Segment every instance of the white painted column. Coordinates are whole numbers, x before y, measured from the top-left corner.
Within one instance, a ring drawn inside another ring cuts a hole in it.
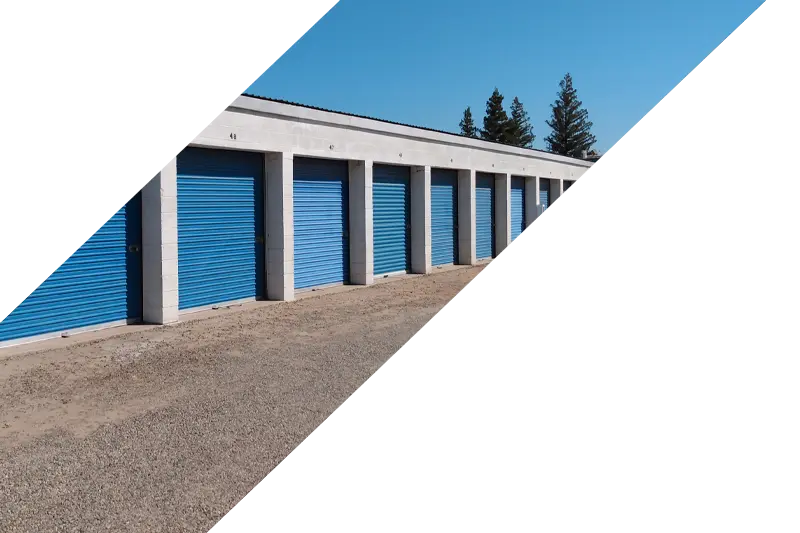
[[[428,274],[432,271],[431,246],[431,166],[413,166],[411,170],[411,204],[410,208],[411,224],[411,269],[413,273],[422,274]]]
[[[510,201],[511,175],[507,173],[497,173],[495,176],[495,243],[496,245],[495,256],[499,255],[511,243],[511,210]]]
[[[458,257],[458,263],[464,265],[472,265],[476,264],[476,221],[475,216],[476,204],[475,187],[476,175],[475,170],[458,170],[458,240],[459,244]]]
[[[350,283],[357,285],[371,285],[374,279],[373,244],[373,160],[349,161],[349,199]]]
[[[539,212],[539,179],[535,177],[525,177],[525,221],[526,227],[530,226],[538,216]]]
[[[563,180],[559,178],[550,178],[550,190],[551,200],[550,199],[551,206],[563,193]]]
[[[267,296],[268,300],[290,301],[294,300],[294,242],[293,219],[293,154],[288,152],[278,153],[270,152],[265,154],[265,169],[266,219],[265,223],[267,235],[266,242],[266,276]]]
[[[178,236],[177,205],[177,162],[174,158],[167,166],[142,189],[142,254],[143,276],[143,322],[155,324],[170,324],[178,321]]]

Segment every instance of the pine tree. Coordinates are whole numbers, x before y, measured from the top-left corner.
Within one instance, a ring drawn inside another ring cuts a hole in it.
[[[483,128],[480,132],[481,136],[484,140],[507,143],[510,126],[510,121],[503,107],[503,102],[504,98],[500,93],[496,87],[486,104],[486,114],[483,120]]]
[[[581,157],[582,151],[589,150],[596,141],[595,136],[591,133],[592,123],[588,119],[588,111],[582,108],[582,102],[578,99],[576,90],[574,89],[571,75],[568,72],[560,83],[560,90],[556,101],[552,106],[552,119],[545,122],[552,130],[551,134],[545,139],[549,150],[554,153],[575,157]]]
[[[508,144],[520,147],[531,148],[536,136],[533,133],[533,127],[530,122],[528,114],[524,109],[523,105],[516,96],[511,104],[511,116],[510,123],[511,127],[509,133]]]
[[[471,111],[470,107],[467,107],[465,111],[462,119],[459,125],[460,129],[462,135],[473,138],[478,138],[478,130],[474,122]]]

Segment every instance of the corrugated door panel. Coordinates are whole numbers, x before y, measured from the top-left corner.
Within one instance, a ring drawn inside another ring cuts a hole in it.
[[[457,263],[458,244],[457,211],[457,170],[432,169],[431,180],[431,230],[432,262],[434,266]]]
[[[179,309],[183,310],[226,302],[263,296],[264,266],[264,210],[263,157],[257,153],[193,148],[188,148],[177,157],[178,179]]]
[[[66,331],[114,322],[140,320],[142,315],[141,215],[141,196],[137,194],[107,222],[4,320],[0,324],[0,342],[29,337]]]
[[[373,243],[374,273],[379,275],[410,270],[410,171],[408,167],[381,165],[373,165]]]
[[[524,178],[518,177],[512,177],[511,184],[511,241],[515,240],[525,229],[525,183]]]
[[[549,179],[540,179],[540,189],[539,196],[541,211],[543,211],[549,207],[550,187],[550,183]]]
[[[494,176],[490,174],[478,173],[476,176],[476,255],[477,259],[493,258],[495,250],[494,227]]]
[[[294,225],[294,280],[296,290],[324,285],[349,282],[349,209],[348,162],[342,161],[302,158],[295,157],[294,162],[293,201]]]

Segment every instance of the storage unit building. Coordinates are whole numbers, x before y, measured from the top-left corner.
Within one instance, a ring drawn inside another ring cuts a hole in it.
[[[515,240],[525,229],[525,179],[521,177],[512,177],[510,194],[511,210],[511,241]]]
[[[433,266],[452,264],[457,263],[458,251],[458,174],[456,170],[436,169],[431,170],[431,261]]]
[[[294,162],[293,195],[294,238],[294,288],[301,289],[349,282],[349,206],[348,165],[347,161],[295,157]]]
[[[88,329],[102,325],[122,324],[141,320],[142,314],[141,195],[137,194],[110,219],[11,313],[0,324],[0,344],[29,337],[56,336],[64,332]]]
[[[181,310],[204,308],[216,304],[252,299],[263,296],[265,271],[264,264],[264,207],[263,156],[259,153],[198,148],[187,148],[177,158],[178,240],[179,306]]]
[[[164,324],[178,322],[183,313],[266,297],[291,301],[298,291],[346,283],[371,284],[378,277],[401,272],[429,273],[436,266],[458,263],[467,265],[494,257],[563,192],[585,173],[591,162],[372,119],[243,95],[201,132],[191,145],[166,164],[150,182],[0,324],[0,345],[136,321]]]
[[[476,173],[475,209],[476,231],[476,257],[478,260],[491,258],[495,256],[495,225],[494,221],[495,215],[495,179],[493,174],[483,173]]]
[[[378,275],[409,272],[410,268],[410,171],[408,167],[375,164],[373,168],[373,251],[374,273]]]

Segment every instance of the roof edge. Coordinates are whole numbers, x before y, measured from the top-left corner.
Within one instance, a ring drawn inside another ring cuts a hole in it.
[[[242,97],[250,98],[285,105],[322,112],[398,126],[405,127],[417,130],[446,135],[474,142],[484,143],[490,146],[498,148],[505,148],[545,155],[557,159],[563,159],[571,163],[581,163],[588,167],[592,166],[593,162],[586,159],[558,154],[539,149],[513,146],[494,141],[473,138],[457,133],[409,124],[402,123],[389,120],[351,113],[323,108],[305,104],[247,93],[241,93]]]

